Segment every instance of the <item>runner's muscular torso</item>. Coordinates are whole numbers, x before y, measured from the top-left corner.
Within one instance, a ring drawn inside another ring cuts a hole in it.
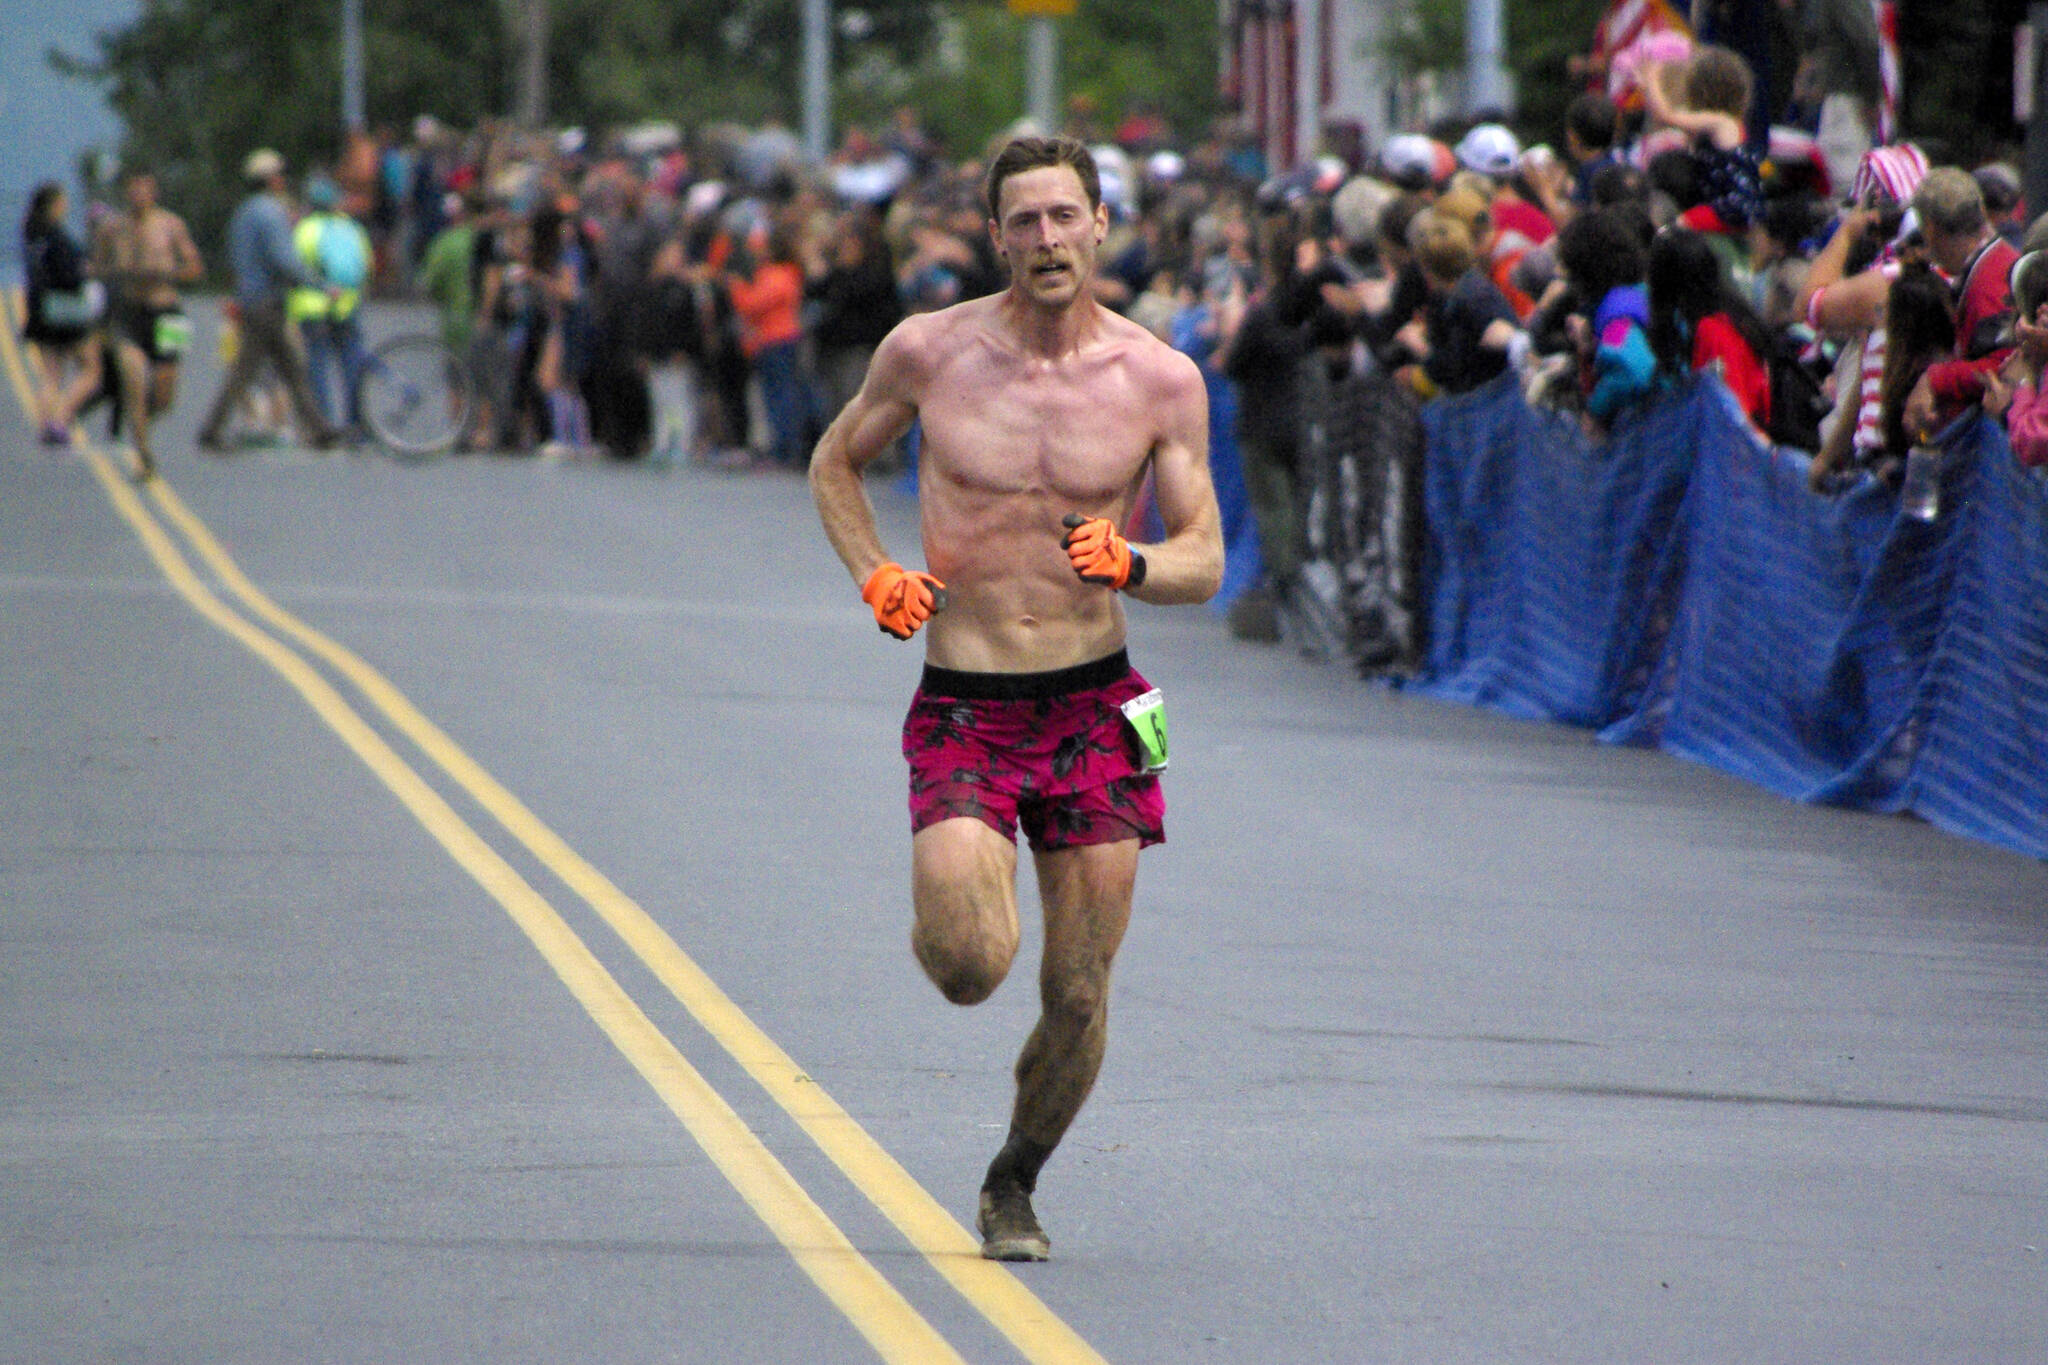
[[[926,566],[948,586],[949,606],[928,624],[928,658],[940,666],[979,671],[1041,671],[1091,661],[1122,647],[1126,627],[1119,595],[1078,579],[1062,547],[1062,518],[1073,512],[1125,522],[1148,467],[1161,460],[1178,472],[1200,459],[1200,495],[1189,502],[1209,506],[1204,439],[1187,429],[1204,421],[1201,378],[1190,362],[1137,325],[1101,308],[1083,345],[1055,359],[1028,353],[1004,323],[1002,295],[908,319],[882,344],[862,394],[826,440],[843,439],[856,464],[864,464],[916,416],[920,420],[919,487]]]

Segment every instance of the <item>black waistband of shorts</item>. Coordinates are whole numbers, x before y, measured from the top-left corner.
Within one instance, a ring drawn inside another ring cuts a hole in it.
[[[927,695],[967,700],[1038,700],[1063,696],[1107,686],[1127,676],[1131,668],[1126,648],[1090,662],[1056,670],[1024,673],[963,671],[925,664],[919,690]]]

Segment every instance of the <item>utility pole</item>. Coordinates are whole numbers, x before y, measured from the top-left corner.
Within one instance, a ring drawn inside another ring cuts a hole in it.
[[[545,121],[547,112],[546,89],[547,52],[550,24],[547,0],[523,0],[520,54],[517,85],[516,121],[528,128],[538,127]]]
[[[1057,71],[1058,63],[1058,32],[1052,17],[1038,17],[1030,21],[1027,37],[1027,101],[1029,116],[1044,134],[1049,136],[1059,132]]]
[[[1296,13],[1298,62],[1295,86],[1296,107],[1293,113],[1296,129],[1296,161],[1306,164],[1321,150],[1323,128],[1322,88],[1323,50],[1326,39],[1322,29],[1322,6],[1312,0],[1298,8]]]
[[[2030,82],[2024,149],[2025,167],[2023,193],[2028,215],[2038,217],[2048,206],[2048,49],[2048,3],[2036,0],[2029,5],[2028,60],[2023,74]]]
[[[831,54],[831,9],[829,0],[803,0],[802,26],[803,40],[803,138],[806,157],[815,164],[823,162],[830,152],[831,131],[830,84]]]
[[[1009,0],[1009,13],[1027,19],[1025,63],[1027,115],[1045,136],[1056,135],[1060,130],[1058,79],[1059,39],[1056,18],[1073,16],[1077,0]]]
[[[342,119],[344,137],[363,133],[367,127],[365,99],[362,18],[362,0],[342,0],[341,49]]]
[[[1482,112],[1505,113],[1509,102],[1506,75],[1502,64],[1503,40],[1502,0],[1466,0],[1466,45],[1467,67],[1465,98],[1466,113],[1473,114]]]

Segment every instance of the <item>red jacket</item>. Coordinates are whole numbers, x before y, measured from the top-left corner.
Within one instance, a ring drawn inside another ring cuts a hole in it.
[[[2012,349],[1997,345],[2012,308],[2008,276],[2019,254],[2011,244],[1995,234],[1966,267],[1956,290],[1957,302],[1955,359],[1930,366],[1926,376],[1934,395],[1944,408],[1957,409],[1979,402],[1983,392],[1985,375],[2001,366]]]
[[[1696,371],[1718,364],[1722,379],[1741,404],[1748,417],[1760,428],[1767,427],[1770,416],[1770,384],[1767,368],[1725,313],[1715,313],[1700,320],[1695,333],[1691,358],[1692,367]]]
[[[801,268],[791,263],[766,262],[760,265],[751,278],[731,278],[727,288],[741,326],[741,348],[750,359],[771,346],[799,339],[802,333],[800,312],[803,299],[804,279]]]

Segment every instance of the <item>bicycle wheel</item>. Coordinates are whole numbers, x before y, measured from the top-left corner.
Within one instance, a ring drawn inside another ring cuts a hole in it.
[[[468,428],[473,400],[472,386],[463,362],[436,337],[407,334],[382,343],[369,354],[360,383],[359,395],[361,418],[379,444],[400,457],[423,458],[448,450]]]

